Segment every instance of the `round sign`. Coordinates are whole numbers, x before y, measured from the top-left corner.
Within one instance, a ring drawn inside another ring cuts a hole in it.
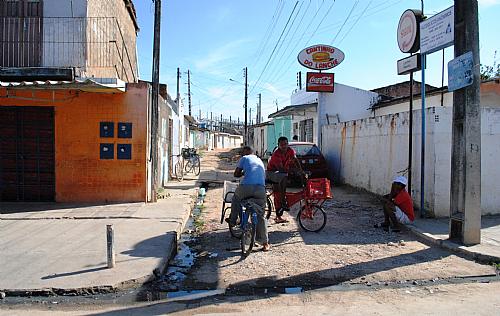
[[[422,15],[421,11],[416,10],[408,9],[402,15],[399,21],[397,32],[397,38],[399,49],[404,53],[416,53],[419,49],[419,24],[422,20]]]
[[[326,70],[335,67],[343,61],[345,56],[343,52],[339,49],[331,46],[318,44],[320,45],[314,45],[304,49],[298,54],[297,58],[300,64],[308,68],[316,70]]]

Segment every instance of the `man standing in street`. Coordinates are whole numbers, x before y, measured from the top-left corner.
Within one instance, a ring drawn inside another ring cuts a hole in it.
[[[398,176],[394,178],[391,188],[391,192],[383,197],[385,219],[383,223],[375,225],[375,227],[381,227],[388,231],[390,226],[392,231],[399,232],[401,228],[401,224],[411,224],[415,219],[413,207],[413,202],[411,197],[405,188],[407,184],[407,179],[403,176]]]
[[[231,212],[229,217],[225,220],[230,225],[235,227],[241,206],[241,201],[243,200],[252,198],[259,207],[257,213],[259,217],[257,227],[256,236],[256,240],[263,244],[263,251],[269,251],[270,247],[267,229],[267,222],[264,215],[264,210],[266,202],[265,177],[265,170],[264,165],[261,159],[254,155],[251,147],[245,146],[243,149],[243,155],[240,159],[234,172],[235,177],[244,176],[235,192],[231,204]]]

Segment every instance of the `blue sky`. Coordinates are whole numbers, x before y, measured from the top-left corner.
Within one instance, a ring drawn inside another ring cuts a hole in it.
[[[175,97],[176,89],[176,70],[179,66],[182,72],[181,93],[187,104],[187,69],[191,71],[192,111],[197,116],[201,108],[203,118],[212,112],[214,116],[229,118],[244,118],[243,105],[244,87],[243,68],[248,67],[249,92],[248,103],[255,114],[258,93],[262,93],[262,113],[265,118],[276,109],[275,100],[280,108],[290,104],[290,95],[296,87],[296,73],[301,70],[305,77],[306,69],[298,63],[296,57],[301,49],[314,44],[329,44],[342,50],[345,54],[345,60],[330,72],[335,72],[335,81],[362,89],[372,89],[408,80],[409,76],[397,76],[396,71],[396,61],[407,56],[399,51],[396,38],[397,24],[402,13],[408,8],[420,9],[420,0],[290,0],[162,0],[161,69],[160,81],[168,85],[169,93]],[[500,38],[498,34],[498,18],[500,14],[500,0],[479,0],[479,15],[481,64],[493,65],[494,53],[498,49],[497,64],[500,59]],[[145,80],[151,80],[154,3],[150,0],[135,0],[140,28],[138,47],[140,77]],[[443,55],[441,51],[429,56],[426,77],[427,83],[441,87],[441,71]],[[423,5],[426,16],[431,16],[453,5],[452,0],[426,0]],[[445,64],[453,58],[453,46],[444,50]],[[420,72],[415,76],[420,81]]]

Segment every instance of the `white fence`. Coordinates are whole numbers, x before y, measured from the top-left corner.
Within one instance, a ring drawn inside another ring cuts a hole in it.
[[[322,150],[327,160],[335,183],[345,183],[380,194],[388,193],[392,178],[400,172],[404,173],[408,164],[408,140],[409,112],[393,114],[324,126],[322,130]],[[449,216],[451,161],[451,133],[452,111],[450,107],[427,108],[426,116],[425,201],[425,208],[438,217],[445,217]],[[500,109],[482,108],[482,183],[482,214],[500,214],[500,180],[500,169],[496,161],[500,155]],[[420,111],[414,111],[412,170],[412,195],[416,205],[420,205],[420,166],[421,118]]]

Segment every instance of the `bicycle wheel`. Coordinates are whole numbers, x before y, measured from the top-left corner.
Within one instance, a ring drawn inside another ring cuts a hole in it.
[[[270,195],[267,195],[266,198],[266,205],[264,211],[264,212],[266,219],[269,219],[272,213],[273,209],[273,202]]]
[[[302,207],[297,216],[300,226],[305,230],[311,232],[318,232],[322,230],[326,225],[327,217],[325,211],[320,207],[316,205],[307,205],[307,204]]]
[[[193,167],[193,171],[196,177],[197,176],[200,174],[201,167],[201,164],[199,155],[195,155],[193,158],[193,162],[192,163]]]
[[[179,159],[175,165],[175,175],[178,181],[182,181],[184,176],[183,167],[183,163],[181,159]]]
[[[241,250],[242,250],[242,254],[244,257],[248,256],[251,252],[253,248],[255,242],[256,234],[256,223],[250,222],[245,225],[244,226],[240,240]]]
[[[193,172],[193,165],[191,160],[193,159],[191,158],[189,158],[186,163],[184,170],[186,174],[189,173]]]

